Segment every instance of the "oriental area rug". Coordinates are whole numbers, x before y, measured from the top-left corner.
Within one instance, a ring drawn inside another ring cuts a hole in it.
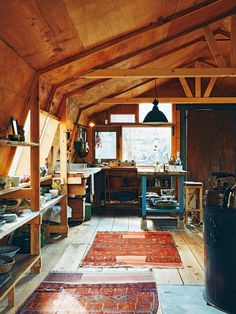
[[[182,265],[181,259],[172,236],[169,232],[97,232],[94,240],[87,254],[82,261],[81,267],[122,267],[126,266],[135,267],[181,267]]]
[[[112,275],[110,274],[101,275],[96,273],[92,274],[68,273],[50,273],[40,285],[18,310],[17,314],[42,313],[40,314],[61,313],[73,314],[86,313],[135,313],[156,314],[158,309],[158,299],[156,285],[150,272],[144,273],[140,273],[124,274],[126,273]]]

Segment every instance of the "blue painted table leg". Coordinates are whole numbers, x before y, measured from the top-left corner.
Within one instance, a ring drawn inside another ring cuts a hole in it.
[[[141,209],[141,213],[142,217],[146,217],[146,176],[144,175],[142,176],[141,177],[141,186],[142,198]]]
[[[180,213],[180,217],[181,221],[183,219],[184,203],[184,176],[180,176],[179,181],[179,197]]]

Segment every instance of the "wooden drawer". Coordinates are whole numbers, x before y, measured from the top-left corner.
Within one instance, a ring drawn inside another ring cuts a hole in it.
[[[68,194],[79,195],[83,196],[84,195],[85,195],[87,187],[89,187],[84,183],[82,184],[69,184],[68,187]]]

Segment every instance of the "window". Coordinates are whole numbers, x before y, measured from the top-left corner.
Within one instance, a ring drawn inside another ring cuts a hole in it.
[[[168,161],[171,155],[171,145],[172,131],[171,127],[122,127],[122,160],[134,160],[139,165],[155,165],[156,162],[165,163]],[[153,108],[153,103],[145,103],[143,104],[139,104],[139,122],[142,122],[147,113]],[[166,116],[169,122],[172,122],[172,104],[166,103],[159,103],[159,108]]]
[[[135,115],[133,114],[111,114],[110,118],[110,122],[113,123],[135,123]]]
[[[160,128],[162,127],[123,127],[122,130],[122,144],[123,160],[134,160],[139,165],[154,165],[158,162],[162,163],[166,163],[168,159],[171,155],[171,127]]]
[[[59,121],[50,117],[46,114],[41,112],[40,115],[40,166],[44,166],[45,160],[48,156],[53,142],[54,138],[59,122]],[[28,147],[17,147],[16,152],[13,159],[12,165],[10,171],[10,175],[30,175],[30,151]],[[25,124],[24,128],[25,132],[25,137],[26,141],[30,141],[30,111],[29,111]]]
[[[117,132],[113,131],[103,131],[101,132],[95,132],[95,159],[116,159],[117,157]]]

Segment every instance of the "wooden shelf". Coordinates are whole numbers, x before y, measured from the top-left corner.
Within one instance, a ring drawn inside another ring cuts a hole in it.
[[[0,139],[0,145],[11,146],[28,146],[35,147],[39,146],[39,143],[32,142],[18,141],[12,141],[8,140]]]
[[[52,175],[46,175],[48,176],[40,177],[40,183],[47,181],[51,179],[52,179]],[[21,189],[22,188],[25,188],[30,186],[30,180],[29,182],[23,183],[20,184]]]
[[[45,213],[48,209],[52,207],[61,201],[65,196],[65,194],[61,194],[63,195],[59,195],[58,197],[54,198],[53,199],[48,201],[40,207],[40,212],[41,214]]]
[[[17,191],[21,189],[20,185],[19,187],[13,187],[5,189],[0,190],[0,196],[6,194],[11,193]]]
[[[36,217],[39,216],[39,212],[37,211],[34,212],[29,209],[30,210],[24,210],[24,214],[17,218],[17,220],[13,222],[7,223],[1,226],[0,229],[0,239],[1,239],[18,228],[27,223]]]
[[[38,254],[37,256],[25,254],[19,254],[14,257],[15,261],[16,261],[14,265],[13,266],[11,273],[11,277],[0,289],[0,300],[4,298],[9,292],[19,281],[30,268],[41,258]]]

